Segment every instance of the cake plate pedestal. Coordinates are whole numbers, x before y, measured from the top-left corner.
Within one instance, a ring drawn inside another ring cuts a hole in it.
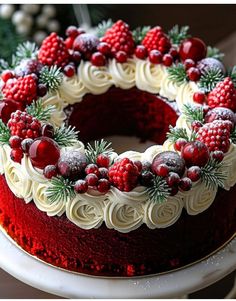
[[[236,237],[222,249],[208,258],[200,262],[185,268],[172,272],[160,275],[134,278],[115,278],[117,279],[101,278],[76,274],[55,268],[40,261],[29,255],[16,246],[1,230],[0,233],[0,267],[16,278],[40,290],[63,297],[70,298],[177,298],[196,291],[208,286],[221,279],[236,269]],[[234,294],[231,291],[230,296]]]

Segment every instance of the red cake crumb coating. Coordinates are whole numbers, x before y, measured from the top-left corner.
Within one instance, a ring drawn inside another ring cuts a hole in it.
[[[180,267],[204,257],[221,246],[236,232],[236,204],[235,200],[236,186],[229,191],[220,189],[212,206],[204,212],[195,216],[190,216],[184,211],[178,221],[172,226],[162,229],[151,230],[144,225],[138,229],[125,234],[117,231],[108,229],[103,224],[99,229],[85,230],[81,229],[67,219],[65,215],[61,217],[50,217],[37,209],[33,202],[26,205],[24,201],[14,196],[8,187],[3,176],[0,176],[0,223],[12,238],[26,251],[51,264],[73,271],[102,276],[133,276],[157,273]]]

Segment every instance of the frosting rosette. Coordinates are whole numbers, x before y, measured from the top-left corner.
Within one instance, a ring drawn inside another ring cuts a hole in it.
[[[10,147],[7,145],[0,145],[0,174],[4,174],[4,170],[5,166],[10,159],[9,153],[10,151]]]
[[[190,83],[185,83],[183,84],[177,89],[176,102],[179,109],[180,110],[182,110],[183,105],[186,104],[194,104],[195,106],[199,105],[193,101],[193,94],[199,90],[198,86],[193,82],[188,82]]]
[[[163,77],[162,78],[160,93],[161,96],[166,97],[170,100],[168,101],[174,101],[176,97],[179,87],[177,83],[172,81],[169,77],[169,74],[166,72],[165,72]]]

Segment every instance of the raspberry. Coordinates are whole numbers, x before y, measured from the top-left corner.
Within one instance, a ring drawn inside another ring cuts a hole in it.
[[[225,107],[230,109],[235,112],[236,110],[236,90],[232,81],[229,77],[225,77],[224,81],[218,83],[214,89],[209,93],[208,98],[208,103],[209,107],[213,108],[216,107]]]
[[[53,32],[44,40],[39,50],[38,57],[39,61],[44,64],[49,66],[53,65],[57,65],[58,67],[62,67],[68,63],[69,55],[69,53],[64,42],[62,38],[61,38],[54,32]]]
[[[221,151],[225,153],[227,152],[230,146],[230,132],[232,128],[232,123],[229,121],[220,120],[216,120],[211,123],[208,123],[204,125],[199,129],[198,134],[197,140],[198,140],[204,143],[209,149],[212,152],[217,150]]]
[[[123,158],[122,160],[118,161],[112,166],[110,167],[109,172],[109,179],[111,183],[112,184],[118,188],[119,190],[128,192],[135,188],[137,186],[139,174],[140,174],[137,167],[131,160],[127,158]]]
[[[17,111],[11,114],[11,118],[8,122],[8,126],[10,130],[12,136],[17,136],[23,139],[28,138],[34,139],[40,136],[41,134],[41,125],[39,121],[34,117],[33,117],[25,112],[24,112],[17,110]]]
[[[23,102],[29,104],[34,100],[37,99],[37,83],[36,79],[34,75],[26,75],[28,76],[10,79],[5,83],[2,89],[2,91],[5,97],[9,99],[12,99],[16,101]]]
[[[171,46],[171,44],[168,38],[162,30],[162,28],[158,26],[157,26],[148,31],[142,42],[142,45],[144,45],[150,53],[151,50],[159,50],[162,54],[167,53]]]
[[[128,55],[130,55],[134,53],[135,45],[133,37],[131,32],[129,29],[129,25],[122,21],[122,20],[118,20],[112,27],[107,30],[104,36],[101,40],[102,42],[106,42],[107,44],[111,46],[111,52],[114,54],[119,51],[123,51]]]

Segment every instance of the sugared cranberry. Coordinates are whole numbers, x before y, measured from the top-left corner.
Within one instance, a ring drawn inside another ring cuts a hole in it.
[[[98,181],[97,190],[101,193],[107,193],[110,188],[110,182],[106,179],[101,179]]]
[[[178,185],[180,181],[180,177],[177,173],[173,172],[170,172],[168,178],[167,176],[166,181],[169,187],[173,187]]]
[[[111,52],[111,48],[110,45],[105,42],[100,42],[97,47],[97,50],[101,53],[106,56],[109,56]]]
[[[78,180],[75,182],[74,189],[77,193],[83,193],[87,192],[88,188],[88,185],[86,181],[84,180],[80,180],[82,179]]]
[[[82,57],[80,52],[78,51],[73,51],[73,54],[72,52],[71,57],[72,61],[76,63],[77,64],[79,64],[81,60]]]
[[[145,59],[147,57],[148,53],[146,47],[142,45],[138,45],[135,50],[135,54],[137,58],[141,59]]]
[[[224,158],[224,153],[222,151],[216,150],[217,151],[213,151],[211,154],[212,158],[216,160],[217,162],[221,162]]]
[[[99,177],[102,178],[107,178],[108,180],[108,169],[104,167],[100,167],[99,170]]]
[[[21,159],[23,158],[23,152],[21,148],[16,148],[18,149],[12,149],[10,153],[10,156],[13,161],[19,163],[21,163]]]
[[[96,52],[92,54],[91,58],[91,62],[93,65],[98,67],[103,66],[106,64],[106,60],[105,56],[101,53],[100,52]]]
[[[205,123],[209,123],[214,121],[215,120],[227,120],[231,121],[233,125],[235,124],[236,120],[235,115],[233,111],[227,108],[220,107],[216,107],[208,111],[204,119]]]
[[[190,80],[195,82],[199,80],[201,76],[200,70],[199,69],[195,67],[192,67],[187,70],[187,74]]]
[[[169,169],[167,165],[163,163],[163,164],[158,165],[155,170],[156,175],[160,176],[161,177],[166,177],[168,175],[169,171]]]
[[[154,64],[158,64],[162,63],[162,53],[160,51],[156,50],[151,50],[149,54],[149,61]]]
[[[18,136],[11,136],[9,140],[9,143],[10,147],[14,149],[19,148],[21,147],[21,143],[22,139]]]
[[[191,123],[191,127],[193,130],[194,132],[195,130],[196,134],[203,125],[200,121],[194,121]]]
[[[31,145],[34,141],[34,140],[30,138],[28,138],[24,139],[21,143],[21,147],[24,153],[28,154],[29,150],[29,149]]]
[[[173,57],[169,54],[165,54],[163,57],[162,61],[164,65],[168,67],[172,65],[173,61]]]
[[[179,138],[179,140],[178,138],[174,144],[174,147],[176,151],[181,151],[182,148],[185,144],[186,146],[187,140],[183,138]]]
[[[191,179],[192,182],[195,182],[199,180],[201,176],[201,171],[200,167],[196,166],[194,166],[190,167],[187,171],[187,177]]]
[[[187,70],[191,68],[191,67],[195,67],[196,65],[196,63],[191,59],[186,59],[184,62],[184,66],[186,71]]]
[[[182,148],[181,153],[182,156],[185,161],[185,162],[188,167],[193,166],[197,166],[201,167],[205,166],[208,161],[210,156],[208,148],[205,144],[199,141],[195,141],[193,142],[189,142]]]
[[[203,59],[197,63],[197,67],[198,67],[201,73],[203,73],[210,70],[214,69],[218,69],[223,73],[221,74],[225,74],[225,68],[222,62],[217,59],[216,59],[212,57],[208,57]]]
[[[138,160],[136,160],[133,162],[136,167],[137,167],[139,172],[141,172],[142,168],[142,162]]]
[[[38,84],[37,89],[37,95],[41,97],[45,96],[47,94],[48,90],[47,86],[43,84]]]
[[[125,63],[126,62],[128,58],[126,52],[122,51],[117,51],[119,52],[115,53],[115,57],[117,61],[117,62],[121,63]]]
[[[193,95],[193,99],[196,103],[203,104],[205,102],[206,98],[205,93],[200,91],[199,92],[195,92]]]
[[[90,174],[88,174],[85,178],[86,183],[87,181],[88,186],[97,186],[98,182],[98,178],[97,175],[96,175],[92,173]]]
[[[52,177],[56,177],[58,173],[57,168],[55,165],[48,165],[44,168],[43,172],[44,176],[48,179],[51,179]]]
[[[34,141],[30,146],[29,151],[29,155],[32,165],[38,168],[43,169],[48,165],[56,165],[59,159],[60,155],[60,150],[57,144],[51,139],[47,137],[41,137],[34,140]]]
[[[108,168],[110,163],[110,159],[109,156],[108,156],[105,154],[99,154],[97,157],[96,162],[99,168],[100,167],[104,167]]]
[[[71,64],[69,64],[65,66],[63,70],[64,74],[68,77],[73,77],[75,74],[75,67]]]
[[[148,171],[144,171],[141,173],[140,180],[140,184],[146,187],[151,187],[153,183],[154,176],[152,172],[147,170]]]
[[[69,26],[66,30],[66,36],[75,38],[76,37],[78,36],[79,32],[78,33],[78,29],[77,27],[72,25],[73,26]]]
[[[42,127],[41,132],[42,136],[47,136],[45,137],[53,138],[54,136],[54,127],[50,124],[44,124]]]
[[[187,59],[191,59],[196,62],[206,57],[207,52],[207,48],[205,44],[201,39],[194,37],[190,38],[189,38],[183,41],[180,46],[179,53],[182,60],[184,61]]]
[[[99,43],[99,39],[94,35],[85,33],[86,34],[81,34],[76,37],[73,44],[73,48],[75,51],[79,51],[81,53],[88,59],[95,50],[96,52],[97,47]]]
[[[185,177],[181,179],[179,183],[179,188],[184,191],[189,191],[192,187],[192,182],[190,178],[186,177]]]
[[[92,163],[90,164],[88,164],[85,169],[85,173],[88,174],[93,173],[98,176],[99,176],[99,170],[97,165]]]
[[[14,77],[14,76],[13,72],[9,70],[5,70],[1,75],[1,79],[5,82],[9,81],[7,80],[9,79]]]

